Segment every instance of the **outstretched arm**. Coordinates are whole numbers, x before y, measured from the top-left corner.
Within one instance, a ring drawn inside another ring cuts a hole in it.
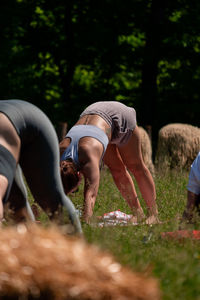
[[[98,191],[100,178],[100,174],[99,165],[97,161],[95,160],[91,160],[93,161],[90,161],[84,166],[83,173],[85,181],[84,190],[84,202],[83,217],[84,219],[88,224],[90,219],[93,214],[93,211]]]
[[[100,163],[103,151],[103,146],[97,139],[91,138],[85,138],[79,146],[79,160],[81,167],[80,171],[83,174],[85,183],[84,188],[84,199],[83,218],[85,221],[89,223],[89,221],[93,213],[93,210],[95,203],[98,191],[100,178]]]
[[[187,204],[183,214],[183,220],[193,221],[192,220],[192,219],[194,216],[195,210],[198,206],[200,198],[200,195],[194,194],[193,192],[189,191],[188,190],[187,197]]]
[[[199,204],[200,196],[200,152],[199,152],[196,158],[193,162],[191,166],[187,188],[188,191],[187,196],[187,204],[185,210],[183,214],[183,220],[185,219],[189,221],[192,221],[193,218],[195,213],[195,209],[197,209]]]

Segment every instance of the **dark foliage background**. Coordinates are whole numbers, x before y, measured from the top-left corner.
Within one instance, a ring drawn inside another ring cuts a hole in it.
[[[90,103],[100,100],[116,100],[136,108],[139,125],[144,127],[151,126],[153,141],[155,145],[158,131],[162,126],[172,122],[189,123],[200,128],[200,104],[199,100],[200,90],[200,2],[196,0],[164,0],[160,1],[152,0],[105,0],[97,1],[87,0],[83,1],[57,0],[1,0],[0,8],[0,99],[20,98],[32,102],[44,110],[56,127],[59,122],[67,122],[69,128],[76,121],[81,111]]]

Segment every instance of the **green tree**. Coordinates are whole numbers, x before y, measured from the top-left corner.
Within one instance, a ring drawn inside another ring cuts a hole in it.
[[[199,65],[200,38],[199,34],[200,18],[198,13],[200,4],[197,0],[171,0],[167,1],[143,0],[127,0],[125,4],[122,0],[104,0],[96,2],[91,0],[81,1],[57,0],[8,0],[0,3],[1,25],[0,29],[1,33],[0,37],[1,45],[0,54],[1,98],[21,98],[33,102],[44,110],[55,124],[58,121],[67,121],[70,127],[85,106],[95,101],[102,100],[116,100],[135,107],[137,111],[138,121],[140,125],[153,127],[153,139],[156,139],[157,130],[163,125],[170,122],[187,122],[199,126],[199,78],[200,74]]]

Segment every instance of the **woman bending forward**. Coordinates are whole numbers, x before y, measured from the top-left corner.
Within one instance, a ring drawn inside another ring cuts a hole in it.
[[[34,221],[34,216],[27,200],[27,191],[22,174],[23,174],[35,200],[48,215],[52,220],[56,220],[60,223],[63,218],[63,208],[66,208],[74,228],[77,233],[82,233],[80,222],[73,205],[69,198],[65,195],[60,174],[59,165],[59,153],[58,140],[53,126],[48,118],[39,108],[28,102],[20,100],[0,100],[0,224],[4,215],[4,207],[8,206],[13,212],[13,218],[17,223],[27,219]]]
[[[87,223],[92,215],[98,191],[100,179],[100,167],[102,160],[108,167],[113,177],[115,184],[133,212],[133,215],[137,216],[140,220],[144,218],[144,214],[138,198],[132,178],[129,172],[131,172],[135,178],[142,195],[146,203],[148,211],[148,219],[145,221],[149,224],[156,223],[158,214],[156,203],[156,194],[154,182],[150,172],[144,163],[141,150],[141,142],[136,120],[136,113],[134,109],[119,102],[111,101],[104,101],[94,103],[86,108],[82,113],[78,121],[70,130],[65,137],[60,143],[61,165],[61,175],[66,194],[75,190],[80,182],[82,174],[84,178],[84,204],[83,217]]]

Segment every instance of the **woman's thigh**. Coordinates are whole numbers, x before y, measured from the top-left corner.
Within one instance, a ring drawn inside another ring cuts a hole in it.
[[[136,125],[136,128],[134,129],[131,137],[127,144],[118,148],[119,153],[125,165],[130,169],[137,166],[138,165],[144,165],[142,154],[141,145],[141,139],[138,127]]]
[[[116,145],[114,144],[109,144],[107,147],[103,160],[106,165],[108,166],[111,171],[118,171],[125,167],[122,159],[118,149]]]

